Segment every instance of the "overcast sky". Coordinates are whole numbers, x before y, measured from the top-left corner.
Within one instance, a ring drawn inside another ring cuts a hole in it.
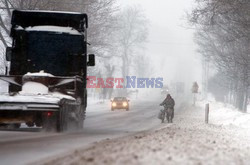
[[[165,81],[168,83],[172,81],[187,81],[190,83],[194,81],[201,82],[201,72],[200,57],[196,51],[197,47],[193,40],[193,34],[194,30],[188,29],[186,18],[186,12],[191,11],[192,7],[194,7],[194,0],[119,0],[122,6],[131,5],[136,5],[141,6],[150,22],[150,33],[148,41],[146,53],[150,55],[153,59],[154,63],[156,69],[155,76],[163,76]]]

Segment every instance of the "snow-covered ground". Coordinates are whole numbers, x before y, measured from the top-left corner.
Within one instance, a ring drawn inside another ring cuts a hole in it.
[[[38,132],[37,128],[25,130],[27,128],[23,128],[19,131],[0,131],[0,165],[35,164],[60,156],[66,153],[70,153],[79,148],[85,148],[97,142],[108,138],[111,139],[131,135],[141,131],[151,130],[156,128],[159,126],[159,122],[156,118],[157,110],[160,109],[158,101],[152,100],[131,100],[131,106],[130,111],[120,110],[111,111],[110,101],[100,102],[96,100],[89,100],[89,104],[87,108],[87,116],[84,124],[84,128],[83,132],[75,133],[50,133]]]
[[[225,126],[236,126],[240,128],[245,128],[250,129],[250,113],[242,113],[237,110],[230,105],[226,105],[222,103],[212,103],[210,106],[210,108],[215,110],[216,111],[215,113],[211,113],[211,122],[215,124],[219,124]]]
[[[23,127],[23,131],[14,132],[0,131],[0,164],[55,164],[249,164],[250,160],[249,145],[250,140],[249,126],[250,116],[246,113],[241,113],[231,108],[215,102],[210,102],[210,117],[209,124],[204,124],[204,105],[206,102],[199,103],[196,107],[184,102],[185,99],[175,98],[177,103],[174,124],[161,123],[156,117],[158,112],[161,108],[159,105],[163,98],[155,98],[149,97],[139,101],[131,99],[130,111],[119,110],[111,111],[109,100],[102,102],[90,98],[87,110],[87,117],[85,122],[84,131],[81,133],[68,133],[64,134],[37,132],[27,132]],[[35,129],[30,131],[39,130]]]
[[[70,154],[64,155],[48,162],[45,163],[50,165],[61,164],[94,164],[144,164],[148,165],[155,164],[220,164],[250,164],[250,114],[239,112],[230,107],[226,107],[222,104],[214,102],[210,102],[210,117],[209,124],[205,124],[204,119],[205,114],[204,113],[205,101],[195,107],[186,105],[181,106],[179,111],[177,111],[175,115],[175,119],[173,124],[160,124],[156,129],[148,131],[143,131],[137,134],[131,135],[113,140],[108,139],[94,144],[91,147],[82,149],[77,149]]]

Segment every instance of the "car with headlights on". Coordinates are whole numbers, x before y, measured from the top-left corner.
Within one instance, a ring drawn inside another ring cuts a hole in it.
[[[167,95],[169,93],[169,89],[168,86],[163,86],[165,87],[161,88],[161,94],[163,95]]]
[[[113,97],[115,98],[111,100],[111,110],[114,111],[116,109],[126,109],[127,112],[129,109],[129,100],[125,97]]]

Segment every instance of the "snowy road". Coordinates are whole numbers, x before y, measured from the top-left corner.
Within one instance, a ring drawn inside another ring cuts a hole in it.
[[[167,164],[201,164],[250,164],[250,115],[241,113],[223,108],[223,105],[211,105],[210,120],[210,125],[204,124],[204,108],[188,106],[187,104],[181,104],[177,105],[174,123],[170,124],[165,123],[161,125],[156,115],[160,107],[158,101],[144,101],[131,102],[131,111],[127,112],[122,110],[110,111],[109,103],[97,104],[89,105],[84,132],[80,133],[59,134],[53,133],[31,132],[0,132],[0,164],[6,165],[17,164],[47,164],[51,165],[58,164]]]
[[[21,131],[23,132],[3,131],[0,132],[0,165],[22,164],[25,164],[53,158],[61,154],[73,151],[75,148],[86,147],[92,143],[97,142],[104,139],[125,136],[141,131],[153,129],[159,126],[159,122],[156,118],[157,111],[160,107],[158,102],[145,101],[137,102],[131,101],[131,111],[127,112],[123,110],[119,110],[111,112],[109,103],[96,104],[88,106],[87,117],[85,124],[84,133],[75,133],[61,134],[53,133],[33,132]]]
[[[52,161],[47,162],[47,165],[72,164],[76,165],[85,164],[97,165],[102,164],[112,165],[113,164],[118,165],[123,164],[134,165],[141,164],[145,165],[160,164],[193,164],[198,165],[205,164],[222,165],[226,164],[239,165],[246,165],[250,164],[250,118],[249,114],[245,114],[225,108],[224,107],[215,103],[211,108],[210,115],[210,124],[204,124],[204,109],[196,107],[188,106],[180,111],[176,114],[174,124],[162,124],[161,127],[156,130],[146,131],[138,134],[120,138],[113,140],[106,140],[98,143],[92,146],[87,149],[77,150],[67,156],[57,158]]]

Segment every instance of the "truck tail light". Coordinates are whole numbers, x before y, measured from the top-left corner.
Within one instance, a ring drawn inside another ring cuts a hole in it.
[[[53,112],[47,112],[47,116],[49,117],[53,115]]]

